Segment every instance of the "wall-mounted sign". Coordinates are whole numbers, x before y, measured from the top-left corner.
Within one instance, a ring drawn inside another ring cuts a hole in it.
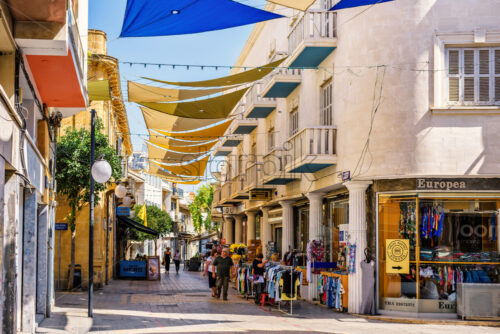
[[[55,223],[55,230],[68,230],[68,224],[66,223]]]
[[[403,274],[410,274],[410,269],[409,264],[410,254],[409,239],[386,239],[386,273]]]
[[[235,213],[235,208],[233,207],[223,207],[223,213],[226,214],[231,214]]]
[[[253,190],[249,192],[249,200],[267,201],[271,199],[271,191],[267,190]]]
[[[129,217],[130,215],[130,207],[117,207],[116,210],[116,215],[119,216],[125,216]]]
[[[342,172],[342,181],[346,181],[350,180],[350,171],[346,171]]]
[[[500,178],[459,178],[461,179],[453,178],[417,178],[415,181],[416,190],[450,191],[459,191],[482,190],[500,190]]]

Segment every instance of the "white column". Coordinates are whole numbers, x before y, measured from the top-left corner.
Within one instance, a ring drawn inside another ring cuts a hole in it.
[[[262,251],[265,257],[265,255],[266,255],[268,242],[271,241],[271,226],[268,218],[269,208],[262,207],[261,210],[263,214],[261,222],[261,229]]]
[[[247,242],[248,244],[250,240],[255,240],[256,238],[256,230],[255,226],[256,222],[256,211],[248,211],[246,212],[247,218],[247,224],[246,222],[247,228]]]
[[[323,209],[322,204],[324,193],[309,193],[306,195],[309,200],[309,241],[314,240],[323,240],[323,231],[322,227],[323,213]],[[307,300],[312,301],[313,299],[317,299],[318,295],[317,289],[318,279],[318,275],[311,274],[311,281],[308,287],[308,291]]]
[[[292,205],[293,201],[280,201],[280,205],[281,205],[283,209],[282,218],[283,231],[282,232],[282,253],[285,254],[289,249],[293,249],[294,245],[294,240],[293,217],[293,207]]]
[[[235,227],[235,238],[234,243],[241,244],[243,241],[243,234],[242,217],[238,215],[239,216],[234,216],[235,222],[234,229]]]
[[[231,216],[224,216],[223,236],[224,239],[226,239],[226,244],[230,244],[233,243],[233,222]]]
[[[351,244],[356,244],[355,269],[355,274],[349,274],[348,311],[351,313],[359,313],[360,308],[362,301],[362,276],[360,263],[363,259],[364,250],[367,246],[367,233],[366,210],[366,190],[372,182],[370,181],[349,181],[345,183],[345,185],[349,191],[349,240]]]

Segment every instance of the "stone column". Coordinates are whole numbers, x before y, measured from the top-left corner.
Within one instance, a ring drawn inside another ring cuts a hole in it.
[[[37,268],[36,264],[37,260],[36,256],[37,248],[37,219],[38,215],[37,200],[37,195],[36,190],[25,190],[24,215],[23,263],[22,294],[22,303],[23,307],[22,322],[22,331],[32,333],[35,329],[36,294],[37,278]]]
[[[235,218],[235,223],[234,227],[235,231],[234,236],[235,234],[234,240],[235,238],[234,243],[241,244],[243,241],[243,219],[241,216],[237,215],[233,217]]]
[[[46,315],[47,308],[48,268],[48,241],[49,213],[48,206],[44,206],[40,211],[38,218],[38,231],[37,229],[38,237],[37,243],[38,255],[37,268],[36,309],[36,313]]]
[[[247,218],[247,224],[246,222],[247,228],[247,242],[248,244],[250,240],[255,240],[256,236],[256,230],[255,226],[256,222],[256,211],[248,211],[246,212]]]
[[[362,300],[362,276],[360,263],[363,259],[364,250],[367,246],[366,198],[366,191],[372,181],[349,181],[344,184],[349,191],[349,216],[348,239],[351,244],[356,244],[355,269],[355,273],[349,275],[348,308],[349,313],[359,313]]]
[[[323,216],[323,208],[322,204],[324,193],[308,193],[307,197],[309,200],[309,241],[314,240],[323,240],[323,230],[322,226]],[[311,277],[311,281],[308,287],[308,293],[307,300],[311,301],[318,298],[317,286],[318,280],[318,275],[312,274]]]
[[[272,240],[272,232],[271,225],[269,222],[269,208],[263,207],[261,210],[263,214],[261,224],[261,231],[262,251],[265,257],[266,255],[268,242]]]
[[[280,201],[280,205],[281,205],[283,209],[282,218],[282,224],[283,228],[282,235],[282,255],[286,253],[289,249],[293,249],[294,245],[294,237],[293,214],[293,207],[292,205],[293,201]]]
[[[230,244],[233,243],[233,222],[231,216],[224,216],[223,236],[224,239],[226,239],[226,244]]]

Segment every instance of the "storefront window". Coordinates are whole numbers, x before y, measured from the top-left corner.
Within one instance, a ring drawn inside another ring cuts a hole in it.
[[[257,214],[255,220],[255,236],[257,240],[260,240],[261,238],[261,226],[262,216],[259,214]]]
[[[295,250],[305,253],[307,246],[309,231],[309,207],[302,207],[297,210],[298,214],[298,218],[295,222],[294,231],[294,240]],[[283,251],[286,252],[286,250]]]
[[[419,312],[456,312],[456,289],[458,283],[500,283],[500,263],[498,229],[498,210],[500,206],[500,199],[478,198],[441,198],[424,194],[414,194],[409,196],[393,195],[379,195],[379,217],[379,308],[389,310]],[[386,241],[392,239],[407,240],[409,247],[409,271],[402,273],[391,273],[386,265],[388,252]]]
[[[348,199],[343,196],[329,201],[327,206],[328,210],[327,220],[324,223],[324,233],[323,231],[325,250],[325,259],[329,262],[337,262],[340,250],[341,250],[340,233],[340,225],[348,224],[348,220],[349,206]]]

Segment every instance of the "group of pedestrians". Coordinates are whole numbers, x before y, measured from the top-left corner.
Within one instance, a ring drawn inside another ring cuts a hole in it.
[[[223,248],[219,254],[216,249],[212,249],[210,255],[207,259],[203,276],[208,276],[209,286],[212,291],[212,297],[219,299],[222,293],[223,300],[227,300],[228,290],[233,262],[229,255],[229,251],[227,248]]]
[[[166,273],[169,274],[170,265],[172,254],[170,250],[170,247],[167,247],[164,253],[163,260],[163,264],[165,267]],[[179,249],[177,248],[173,257],[173,261],[175,265],[176,273],[177,275],[179,272],[181,258],[181,254]]]

